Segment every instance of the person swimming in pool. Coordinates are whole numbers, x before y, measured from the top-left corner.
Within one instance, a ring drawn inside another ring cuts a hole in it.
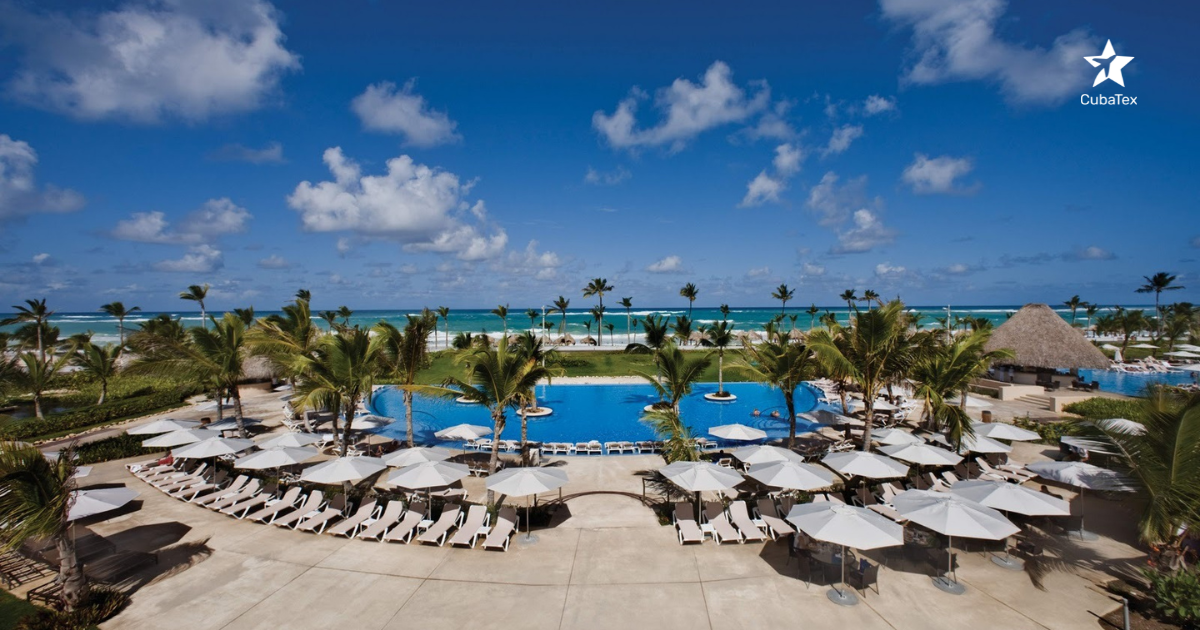
[[[770,415],[773,418],[778,418],[782,416],[778,410],[773,410]]]
[[[760,413],[759,409],[755,408],[752,412],[751,416],[757,417],[761,416],[761,411]]]

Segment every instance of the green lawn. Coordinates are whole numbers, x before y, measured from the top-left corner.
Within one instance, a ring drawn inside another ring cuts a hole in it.
[[[561,353],[561,363],[558,367],[564,371],[566,376],[634,376],[637,371],[653,374],[654,370],[650,355],[626,354],[620,351],[570,352]],[[435,355],[429,368],[423,371],[420,376],[421,382],[427,384],[437,384],[449,376],[464,377],[466,369],[465,365],[455,362],[451,354],[446,352],[440,352]],[[733,351],[727,351],[725,357],[725,381],[746,381],[746,377],[729,368],[737,354]],[[713,382],[717,380],[717,361],[714,353],[711,366],[705,372],[702,380]],[[688,353],[705,354],[706,350],[688,351]]]
[[[6,591],[0,590],[0,630],[9,630],[15,627],[18,621],[22,618],[34,612],[37,608],[23,599],[15,597]]]

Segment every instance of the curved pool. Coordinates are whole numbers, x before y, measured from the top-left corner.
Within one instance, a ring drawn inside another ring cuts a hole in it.
[[[657,439],[649,425],[640,419],[644,407],[659,400],[650,385],[566,385],[538,386],[538,405],[551,407],[555,412],[548,417],[528,419],[528,438],[536,442],[640,441]],[[681,416],[697,437],[706,436],[709,427],[734,423],[749,425],[766,431],[769,438],[787,438],[788,431],[782,393],[756,383],[727,383],[724,388],[738,397],[736,401],[716,403],[703,400],[703,394],[717,392],[717,383],[700,383],[680,404]],[[414,401],[414,427],[416,443],[437,443],[434,433],[440,429],[463,423],[492,426],[489,414],[483,406],[417,395]],[[392,386],[376,391],[371,404],[373,413],[398,419],[376,433],[403,440],[405,438],[404,407],[401,392]],[[818,406],[816,396],[810,387],[803,385],[795,391],[796,412],[810,411]],[[501,439],[520,439],[520,420],[514,413],[510,413]],[[818,426],[798,418],[797,433]],[[769,413],[779,409],[782,418],[770,418]],[[761,416],[752,416],[753,409],[760,410]]]
[[[1130,396],[1142,396],[1146,394],[1147,387],[1153,384],[1163,384],[1181,386],[1196,382],[1194,373],[1184,372],[1124,372],[1113,370],[1091,370],[1081,369],[1079,372],[1081,380],[1088,382],[1097,381],[1102,391],[1114,392]]]

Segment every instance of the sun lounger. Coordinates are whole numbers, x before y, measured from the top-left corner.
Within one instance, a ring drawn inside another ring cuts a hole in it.
[[[658,449],[653,441],[640,441],[635,443],[636,449],[637,447],[639,453],[653,453],[658,452]]]
[[[578,455],[588,454],[588,442],[576,442],[573,448],[574,453]]]
[[[165,493],[169,494],[174,491],[182,489],[191,486],[200,485],[204,484],[207,480],[203,474],[190,473],[185,476],[166,480],[160,483],[150,484],[155,488]]]
[[[322,491],[313,489],[296,509],[286,515],[275,519],[271,524],[279,527],[294,528],[301,520],[318,514],[324,501],[324,495]]]
[[[310,516],[299,523],[294,529],[298,531],[311,532],[317,534],[322,533],[329,523],[342,516],[346,506],[345,494],[337,496],[327,504],[325,508],[318,513]]]
[[[353,538],[365,524],[367,520],[376,517],[379,511],[377,508],[377,501],[371,500],[362,502],[353,515],[334,526],[329,529],[328,533],[334,536],[343,536],[349,538]]]
[[[681,545],[692,542],[697,543],[702,543],[704,539],[704,533],[693,516],[693,505],[686,503],[676,503],[674,511],[674,520],[677,531],[678,539]]]
[[[894,508],[889,505],[881,504],[874,504],[867,507],[873,511],[874,511],[899,523],[903,523],[907,522],[907,519],[900,515]]]
[[[161,458],[148,463],[130,465],[129,470],[136,476],[145,480],[160,475],[170,473],[182,472],[187,464],[183,461],[178,460],[174,460],[169,463],[157,463],[171,459],[169,458]]]
[[[417,538],[418,542],[437,544],[439,547],[443,545],[450,531],[458,522],[462,516],[461,507],[457,504],[446,504],[441,515],[437,521],[432,524],[422,533]]]
[[[980,468],[981,476],[990,478],[999,481],[1009,481],[1017,483],[1023,483],[1036,476],[1031,473],[1025,475],[1009,470],[994,468],[983,458],[977,457],[976,461]]]
[[[388,531],[386,535],[381,538],[385,542],[403,542],[406,544],[410,542],[420,523],[424,521],[425,517],[425,508],[424,503],[414,502],[408,511],[404,512],[398,523]]]
[[[240,475],[227,486],[223,488],[219,486],[206,492],[199,493],[187,500],[190,502],[201,504],[209,503],[230,494],[236,493],[243,489],[250,480],[248,476],[244,475]]]
[[[295,486],[288,489],[280,498],[274,499],[268,499],[265,503],[265,507],[244,517],[244,520],[248,520],[256,522],[270,522],[282,512],[293,508],[300,496],[302,490],[299,486]]]
[[[224,514],[232,516],[236,518],[242,518],[252,510],[260,506],[265,505],[267,501],[275,497],[279,490],[278,484],[271,484],[266,487],[264,491],[255,495],[221,508],[218,511]]]
[[[621,452],[620,446],[620,442],[605,442],[604,447],[605,451],[609,454],[615,454]]]
[[[602,443],[593,439],[586,444],[586,453],[590,455],[593,454],[601,455],[604,453]]]
[[[465,545],[473,548],[478,537],[488,533],[490,522],[490,515],[486,507],[481,505],[474,505],[469,508],[463,523],[448,541],[452,546],[459,545]]]
[[[207,464],[201,464],[197,466],[183,466],[170,470],[164,472],[160,474],[143,477],[144,481],[157,488],[171,484],[186,477],[192,476],[197,472],[201,473],[207,468]]]
[[[767,530],[773,539],[786,535],[795,534],[795,529],[779,516],[774,503],[769,499],[759,499],[756,504],[759,517],[767,527]]]
[[[207,481],[172,490],[168,494],[176,498],[188,499],[195,496],[200,493],[218,488],[228,479],[228,473],[220,470],[212,481]]]
[[[507,551],[509,543],[519,523],[516,509],[510,506],[502,506],[497,515],[497,522],[487,534],[482,544],[482,549],[496,549]]]
[[[714,502],[709,502],[705,504],[703,513],[707,524],[713,528],[713,532],[714,540],[719,543],[732,542],[742,542],[742,538],[738,531],[734,528],[720,503]]]
[[[730,519],[741,535],[743,541],[748,541],[761,542],[766,541],[768,537],[759,524],[756,524],[750,516],[745,502],[740,500],[730,503],[728,510],[728,514]]]
[[[219,510],[223,508],[249,498],[259,493],[262,487],[261,483],[258,479],[254,479],[240,490],[214,497],[212,501],[196,501],[203,506],[213,510]]]
[[[381,515],[377,517],[368,518],[356,536],[360,539],[371,540],[380,540],[391,526],[398,522],[405,512],[403,502],[394,499],[385,506]]]

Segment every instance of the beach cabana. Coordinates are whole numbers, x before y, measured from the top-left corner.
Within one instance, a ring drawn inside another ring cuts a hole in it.
[[[1061,369],[1107,369],[1111,361],[1077,329],[1072,326],[1046,304],[1027,304],[1005,322],[995,329],[985,347],[988,352],[1007,348],[1015,353],[1015,358],[1004,360],[1002,364],[1028,371],[1051,371]]]

